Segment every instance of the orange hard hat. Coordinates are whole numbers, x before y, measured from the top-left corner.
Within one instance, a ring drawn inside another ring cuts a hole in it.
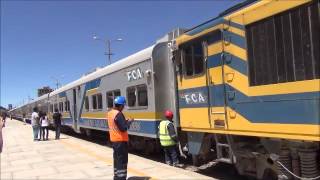
[[[173,112],[169,110],[166,110],[165,113],[164,113],[166,118],[171,119],[173,118]]]

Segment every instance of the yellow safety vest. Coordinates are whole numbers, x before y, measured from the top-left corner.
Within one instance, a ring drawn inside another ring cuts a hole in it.
[[[168,120],[164,120],[160,122],[159,128],[159,132],[160,144],[163,146],[171,146],[176,144],[176,142],[170,137],[167,127],[171,122]]]

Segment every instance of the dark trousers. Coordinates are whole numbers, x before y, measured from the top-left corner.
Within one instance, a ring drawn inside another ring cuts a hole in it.
[[[172,145],[174,146],[165,146],[163,147],[165,154],[165,160],[166,164],[175,166],[179,163],[176,149],[176,145]]]
[[[48,139],[49,131],[48,126],[44,126],[46,127],[41,127],[40,138],[40,140],[42,135],[42,139],[45,140],[45,136],[48,141]],[[46,136],[44,135],[46,134]],[[46,133],[45,132],[46,130]]]
[[[60,139],[61,125],[57,124],[59,125],[56,125],[56,133],[55,131],[56,135],[55,133],[55,139]]]
[[[128,146],[127,142],[113,142],[112,147],[113,145],[113,157],[114,175],[114,180],[126,180],[127,174],[128,155]]]

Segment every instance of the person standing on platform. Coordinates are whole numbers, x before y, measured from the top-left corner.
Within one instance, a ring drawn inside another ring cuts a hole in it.
[[[126,103],[125,97],[121,96],[117,96],[114,101],[115,107],[107,113],[107,118],[109,130],[110,140],[112,142],[113,152],[113,156],[114,176],[114,180],[125,180],[127,176],[128,153],[128,134],[127,130],[129,129],[131,123],[135,119],[131,119],[127,120],[122,112]]]
[[[40,140],[42,135],[43,142],[45,140],[48,140],[49,130],[48,128],[49,124],[48,118],[46,113],[43,113],[40,119],[41,129],[40,138]],[[46,134],[45,132],[46,130]]]
[[[5,127],[6,120],[7,116],[7,114],[8,113],[4,112],[1,114],[3,125],[1,126]]]
[[[4,128],[3,119],[2,120],[2,115],[1,113],[0,126],[0,154],[2,152],[3,142],[2,132],[2,128]]]
[[[172,111],[168,110],[166,110],[164,114],[166,118],[166,120],[162,120],[160,123],[159,128],[159,133],[160,143],[164,150],[165,154],[165,163],[169,165],[176,166],[180,165],[179,164],[178,156],[177,153],[176,149],[177,141],[177,136],[176,134],[174,125],[172,121],[173,119],[173,115]]]
[[[55,126],[56,130],[55,140],[56,138],[56,140],[60,139],[61,125],[61,119],[62,117],[61,112],[60,114],[57,108],[56,108],[54,113],[53,116]]]
[[[2,134],[3,122],[1,118],[0,125],[0,153],[2,153],[3,143],[3,138]]]
[[[27,113],[23,112],[23,122],[25,126],[26,124],[26,114]]]
[[[37,107],[34,107],[33,110],[33,112],[31,116],[31,123],[33,130],[34,141],[39,140],[38,135],[39,137],[39,128],[40,130],[39,123],[39,116]]]

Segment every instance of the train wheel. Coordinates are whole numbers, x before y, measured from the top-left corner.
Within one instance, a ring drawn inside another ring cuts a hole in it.
[[[200,160],[199,155],[193,155],[192,153],[192,164],[195,166],[200,166]]]
[[[90,138],[92,138],[92,131],[89,129],[85,129],[85,135]]]
[[[264,172],[262,180],[277,180],[278,178],[277,174],[272,170],[270,169],[266,169]]]

